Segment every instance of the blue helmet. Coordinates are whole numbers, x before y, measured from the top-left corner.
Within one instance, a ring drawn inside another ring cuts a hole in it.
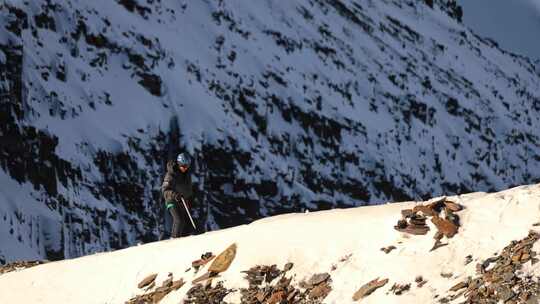
[[[179,153],[177,157],[177,163],[180,165],[184,166],[188,166],[189,167],[191,163],[191,160],[188,154],[186,153]]]

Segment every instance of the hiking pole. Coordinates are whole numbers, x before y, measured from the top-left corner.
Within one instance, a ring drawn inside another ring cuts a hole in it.
[[[185,203],[183,196],[181,199],[187,214],[195,230],[197,229],[195,224],[191,216],[188,208],[186,202]]]

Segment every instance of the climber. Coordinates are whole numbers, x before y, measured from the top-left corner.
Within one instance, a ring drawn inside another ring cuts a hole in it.
[[[177,157],[176,161],[171,160],[167,164],[167,171],[161,189],[163,195],[165,199],[166,208],[171,214],[173,221],[171,232],[171,238],[181,237],[187,221],[188,223],[189,221],[195,230],[196,228],[190,213],[191,204],[193,201],[193,192],[190,171],[191,160],[187,153],[180,153]]]

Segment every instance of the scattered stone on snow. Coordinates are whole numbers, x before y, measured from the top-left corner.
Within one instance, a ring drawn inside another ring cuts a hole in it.
[[[415,279],[416,284],[417,282],[417,287],[420,288],[428,282],[421,276],[417,276]]]
[[[241,271],[247,275],[245,277],[249,284],[249,288],[240,289],[241,295],[241,303],[250,304],[257,304],[261,303],[270,304],[293,303],[298,304],[309,304],[322,303],[322,301],[332,290],[330,286],[331,276],[327,273],[316,274],[306,281],[302,281],[297,287],[292,285],[292,279],[285,276],[287,272],[293,267],[293,263],[287,263],[282,271],[275,265],[268,266],[264,265],[255,266],[246,271]]]
[[[182,303],[189,304],[212,304],[214,303],[219,304],[228,304],[222,300],[229,294],[237,290],[232,289],[228,289],[223,286],[223,282],[218,282],[213,288],[211,284],[197,284],[190,288],[186,294],[187,299]]]
[[[287,262],[289,263],[286,263],[284,267],[283,272],[287,272],[287,271],[291,270],[294,265],[292,262]]]
[[[444,272],[440,273],[440,276],[444,278],[451,278],[453,275],[453,273],[449,273]]]
[[[345,262],[349,260],[352,256],[353,254],[351,253],[349,254],[348,254],[340,258],[339,262]]]
[[[439,303],[447,303],[460,297],[464,296],[466,304],[473,303],[495,303],[518,304],[537,304],[540,298],[540,282],[530,274],[523,273],[522,269],[522,265],[528,262],[533,262],[533,258],[537,253],[532,250],[534,243],[540,239],[540,234],[531,230],[528,236],[520,241],[513,241],[501,251],[501,253],[482,262],[477,264],[477,278],[468,278],[450,288],[450,292],[459,292],[450,294],[443,298],[439,299]]]
[[[336,263],[332,263],[330,270],[331,271],[335,271],[338,267],[338,262],[341,263],[347,262],[351,258],[353,254],[351,253],[350,253],[341,257]]]
[[[257,266],[253,267],[246,271],[241,271],[246,274],[246,278],[250,284],[260,285],[264,282],[269,283],[273,281],[276,278],[281,275],[285,272],[278,269],[276,265],[269,266]]]
[[[316,274],[311,277],[307,282],[306,284],[309,286],[314,286],[326,281],[330,278],[330,275],[327,273],[322,273],[320,274]]]
[[[388,279],[384,279],[379,281],[379,277],[361,286],[359,290],[355,292],[352,298],[355,302],[371,294],[377,289],[381,287],[382,287],[388,283]]]
[[[457,212],[463,210],[464,207],[461,205],[445,199],[444,202],[445,207],[449,210],[453,212]]]
[[[434,244],[430,250],[430,252],[435,250],[441,247],[446,246],[449,244],[447,243],[443,243],[439,240],[441,239],[436,239]]]
[[[459,216],[454,212],[458,212],[464,209],[463,206],[454,202],[450,201],[444,197],[425,205],[418,205],[411,209],[404,209],[401,211],[402,217],[393,228],[398,231],[415,235],[425,235],[429,230],[429,226],[426,225],[426,221],[427,217],[431,217],[431,221],[438,230],[434,236],[435,242],[430,251],[448,245],[448,243],[442,243],[441,240],[444,236],[450,238],[457,234],[460,225]]]
[[[201,257],[201,260],[207,260],[206,263],[213,259],[212,263],[209,267],[207,272],[193,280],[191,284],[196,284],[202,282],[206,280],[213,279],[219,276],[219,273],[226,271],[229,267],[234,259],[236,255],[237,245],[234,243],[217,256],[218,257],[213,258],[211,253],[209,252],[205,254]]]
[[[467,288],[468,287],[468,283],[466,282],[460,282],[456,284],[450,288],[450,291],[454,291],[454,292],[464,288]]]
[[[206,254],[201,255],[201,258],[192,262],[192,266],[194,269],[196,274],[199,270],[199,269],[215,258],[215,256],[210,252],[204,253]]]
[[[315,274],[306,282],[301,282],[299,286],[307,290],[304,294],[308,295],[309,299],[313,300],[314,299],[318,299],[322,301],[330,292],[332,290],[330,286],[331,279],[329,273],[318,273],[320,274]]]
[[[418,205],[413,208],[413,213],[417,213],[416,214],[420,212],[425,216],[435,216],[439,214],[434,210],[432,209],[430,205]]]
[[[172,273],[169,273],[167,279],[163,281],[161,286],[156,288],[153,291],[152,289],[156,286],[155,281],[157,274],[153,274],[148,276],[144,279],[138,284],[138,288],[142,288],[146,287],[144,294],[136,296],[125,302],[128,304],[157,304],[166,296],[171,292],[180,289],[185,283],[182,278],[174,282]]]
[[[16,261],[18,262],[9,263],[0,267],[0,275],[14,271],[17,271],[37,266],[43,264],[47,263],[49,261]]]
[[[209,271],[198,277],[192,281],[192,284],[197,284],[207,280],[213,279],[220,276],[219,275],[217,272],[213,272]]]
[[[389,292],[393,292],[393,294],[398,295],[400,295],[409,290],[410,290],[410,283],[404,284],[402,284],[394,283]]]
[[[392,250],[397,249],[395,246],[391,245],[390,246],[384,247],[380,249],[382,251],[386,253],[387,254],[391,252]]]
[[[226,271],[229,267],[234,259],[236,255],[237,247],[235,243],[231,245],[216,257],[212,263],[209,267],[208,271],[218,273]]]
[[[413,214],[407,218],[399,220],[396,226],[394,226],[394,229],[398,230],[398,231],[416,235],[425,235],[429,231],[429,227],[425,224],[426,218],[424,215]]]
[[[458,226],[453,222],[447,219],[441,218],[437,215],[434,215],[431,220],[433,224],[437,227],[438,231],[448,238],[450,238],[457,234],[458,230]]]
[[[154,282],[158,274],[157,273],[149,275],[142,280],[138,285],[137,287],[140,289],[145,287],[149,285]]]
[[[147,286],[144,288],[145,293],[146,292],[150,290],[155,287],[156,284],[154,280],[153,282],[152,282]]]

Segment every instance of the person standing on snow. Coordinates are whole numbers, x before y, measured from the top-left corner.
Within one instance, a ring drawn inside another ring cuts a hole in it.
[[[180,153],[177,157],[176,161],[171,160],[167,164],[167,171],[161,189],[163,195],[165,199],[166,208],[171,214],[173,221],[171,233],[171,238],[181,237],[187,222],[191,220],[188,214],[193,195],[192,183],[189,168],[190,170],[191,159],[187,153]],[[186,205],[184,208],[184,201]]]

